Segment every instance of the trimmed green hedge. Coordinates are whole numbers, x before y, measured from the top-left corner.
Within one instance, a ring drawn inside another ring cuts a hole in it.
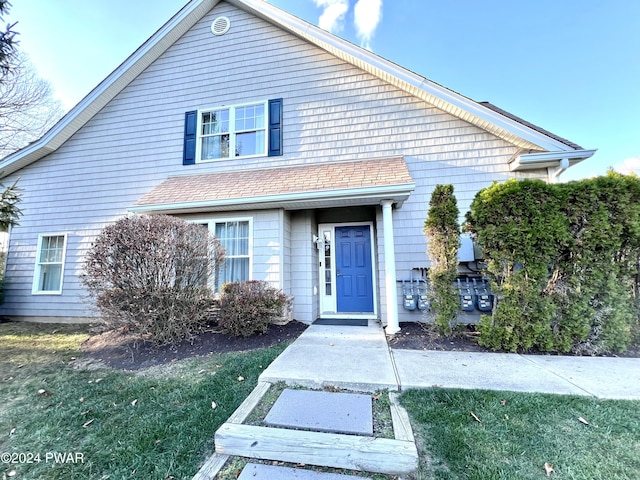
[[[435,323],[441,334],[450,335],[455,324],[460,305],[458,292],[454,288],[453,284],[456,278],[458,262],[457,255],[460,244],[460,229],[458,221],[459,211],[453,185],[436,185],[431,197],[428,216],[424,224],[424,232],[428,242],[428,254],[430,261],[429,278],[431,285],[431,307],[435,317]]]
[[[466,229],[473,232],[487,259],[489,272],[493,279],[497,302],[491,316],[483,316],[480,326],[480,343],[493,349],[524,351],[534,348],[538,350],[592,354],[624,351],[639,333],[638,277],[640,257],[640,178],[609,172],[606,176],[562,184],[547,184],[538,180],[512,180],[483,189],[476,196],[467,215]]]

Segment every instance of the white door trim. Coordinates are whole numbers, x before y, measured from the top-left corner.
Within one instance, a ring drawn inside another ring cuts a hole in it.
[[[326,291],[325,274],[325,246],[324,241],[319,244],[319,293],[318,297],[319,305],[319,314],[320,318],[351,318],[355,319],[364,318],[369,319],[374,318],[378,318],[378,294],[376,268],[376,252],[374,230],[374,222],[348,222],[344,223],[324,223],[318,225],[318,238],[324,240],[325,236],[325,232],[329,232],[331,244],[330,257],[331,269],[330,273],[331,289],[331,295],[327,295]],[[337,312],[336,272],[335,231],[337,227],[364,226],[369,226],[371,252],[371,269],[373,296],[373,312],[354,313],[352,312],[343,313]]]

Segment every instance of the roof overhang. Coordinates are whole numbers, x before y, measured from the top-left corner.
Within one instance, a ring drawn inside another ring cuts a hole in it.
[[[220,211],[268,209],[280,208],[290,210],[325,208],[348,206],[380,204],[384,200],[392,200],[398,208],[416,188],[403,157],[390,157],[355,161],[314,163],[271,168],[225,170],[217,172],[175,176],[167,178],[146,193],[128,211],[140,213],[160,213],[169,214]]]
[[[256,15],[283,28],[291,33],[312,43],[339,58],[411,94],[452,115],[487,131],[523,149],[538,150],[572,150],[572,148],[558,140],[502,114],[454,91],[432,81],[371,52],[288,13],[262,0],[226,0],[237,7],[247,10],[247,6]]]
[[[307,192],[302,192],[277,195],[259,196],[198,201],[194,202],[180,202],[164,204],[133,206],[128,209],[131,213],[162,214],[179,214],[209,212],[236,211],[276,209],[295,210],[370,205],[378,205],[384,200],[392,200],[398,209],[415,188],[415,184],[410,184],[348,189],[341,189]]]
[[[570,151],[558,151],[535,153],[522,154],[518,155],[510,165],[510,171],[522,171],[538,169],[553,168],[559,168],[563,170],[593,156],[597,150],[574,150]]]

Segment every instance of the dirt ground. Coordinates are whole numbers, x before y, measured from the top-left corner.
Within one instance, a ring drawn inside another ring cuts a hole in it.
[[[130,336],[125,335],[117,331],[109,331],[91,336],[82,346],[83,350],[91,360],[101,362],[113,368],[129,370],[135,370],[168,363],[181,359],[212,354],[243,351],[271,346],[286,341],[294,341],[308,326],[295,320],[283,326],[271,325],[267,333],[248,337],[233,337],[217,333],[213,330],[202,333],[192,342],[184,341],[178,344],[161,347],[155,347],[149,343],[137,342]]]
[[[449,338],[438,335],[433,325],[416,323],[400,323],[401,331],[392,337],[388,337],[388,341],[391,348],[400,349],[455,351],[486,352],[492,352],[492,351],[478,344],[478,335],[473,325],[469,325],[461,327],[461,331],[457,332],[455,336]],[[630,346],[626,352],[610,356],[625,357],[640,357],[640,345],[636,344]],[[526,354],[554,355],[553,353],[531,350]]]
[[[489,350],[477,344],[478,334],[472,326],[463,328],[464,330],[449,338],[439,335],[432,325],[420,323],[400,323],[401,330],[396,335],[388,336],[388,342],[391,348],[398,349],[428,350],[485,352]]]
[[[83,349],[90,360],[118,369],[135,370],[168,363],[181,359],[218,353],[243,351],[266,347],[286,341],[294,341],[308,326],[295,320],[285,325],[271,325],[267,334],[245,337],[232,337],[210,331],[204,332],[192,343],[185,341],[175,345],[160,347],[155,347],[149,343],[137,342],[131,337],[115,331],[101,333],[91,336],[83,345]],[[438,335],[432,325],[414,323],[400,323],[401,330],[398,334],[387,337],[390,347],[397,349],[485,352],[491,351],[477,344],[478,334],[471,325],[464,328],[454,336],[449,338]],[[617,356],[624,357],[640,357],[640,345],[634,345],[626,352]],[[542,353],[534,351],[530,354]]]

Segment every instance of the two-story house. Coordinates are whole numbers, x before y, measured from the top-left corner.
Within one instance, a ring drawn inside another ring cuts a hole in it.
[[[84,254],[102,228],[119,217],[135,214],[170,214],[207,225],[223,242],[228,253],[221,280],[264,279],[294,297],[293,312],[296,319],[307,323],[319,318],[379,318],[395,333],[399,322],[420,318],[402,308],[399,279],[407,278],[412,268],[428,265],[423,227],[431,192],[437,183],[453,183],[463,213],[479,189],[510,177],[554,180],[560,172],[594,153],[486,103],[478,103],[320,29],[261,0],[192,0],[116,69],[41,139],[0,161],[0,177],[6,186],[18,179],[23,192],[21,223],[10,231],[3,316],[26,320],[79,321],[94,316],[80,281]]]

